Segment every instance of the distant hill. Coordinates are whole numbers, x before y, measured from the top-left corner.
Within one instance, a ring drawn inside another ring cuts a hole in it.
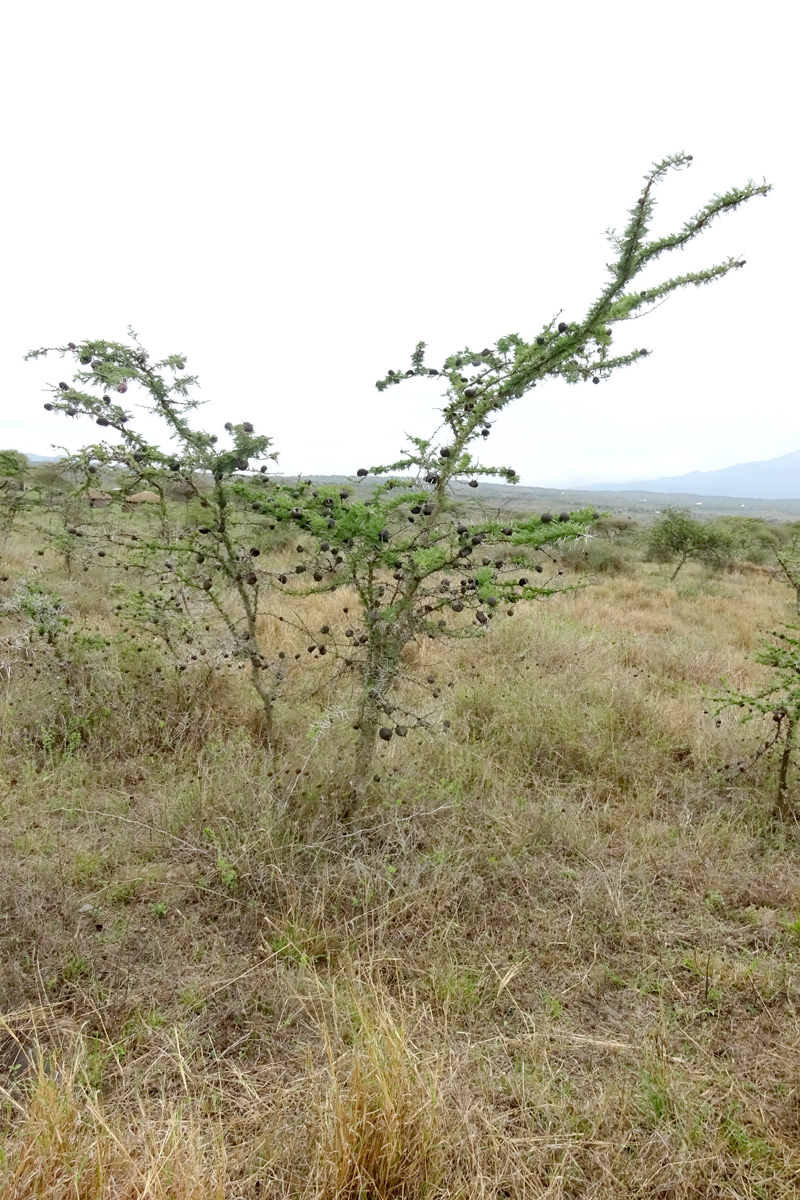
[[[665,507],[671,504],[682,507],[696,507],[697,515],[707,519],[733,515],[758,517],[769,522],[796,521],[800,519],[800,498],[781,500],[752,498],[746,499],[724,495],[689,493],[661,493],[637,488],[632,483],[596,487],[540,488],[487,481],[481,481],[479,490],[473,490],[463,483],[453,485],[454,498],[463,504],[465,514],[480,512],[491,518],[501,513],[521,515],[545,511],[556,512],[592,506],[602,511],[649,522]],[[356,481],[345,475],[311,475],[315,483],[345,485],[356,494],[368,496],[379,479],[371,476],[367,481]],[[299,477],[288,473],[281,475],[274,472],[269,477],[281,482],[288,482]]]
[[[586,485],[579,489],[585,491],[647,491],[669,494],[679,493],[706,496],[785,500],[800,498],[800,449],[768,460],[744,463],[712,471],[694,471],[677,477],[664,477],[643,481]]]
[[[26,457],[29,463],[33,464],[45,462],[53,462],[58,461],[61,456],[45,456],[34,454],[26,454]]]

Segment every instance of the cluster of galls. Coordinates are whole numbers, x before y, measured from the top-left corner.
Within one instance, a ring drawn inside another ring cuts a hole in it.
[[[333,530],[337,525],[337,516],[333,515],[335,510],[340,512],[342,507],[351,494],[348,489],[340,489],[338,493],[339,506],[337,510],[337,498],[330,495],[324,497],[321,506],[307,503],[307,509],[297,505],[288,508],[289,500],[309,500],[309,490],[312,486],[312,481],[308,480],[293,487],[283,487],[279,484],[275,485],[274,494],[265,498],[251,503],[251,510],[271,519],[267,528],[274,530],[277,523],[288,521],[309,532],[313,526],[310,514],[317,508],[321,507],[324,523],[328,529]],[[319,499],[319,490],[313,489],[310,493],[310,498],[313,502]],[[257,480],[261,483],[269,482],[265,480]]]
[[[311,556],[311,562],[300,562],[295,565],[292,573],[298,576],[303,574],[310,570],[312,578],[316,584],[323,581],[326,575],[335,573],[344,560],[342,555],[332,551],[331,543],[323,540],[319,545],[317,552]],[[276,573],[277,582],[285,585],[289,579],[289,574],[285,572]],[[307,554],[306,548],[298,543],[296,547],[298,554]]]
[[[461,370],[465,365],[465,358],[459,355],[449,360],[440,368],[426,367],[421,360],[415,361],[415,365],[406,371],[388,370],[384,378],[377,381],[375,385],[377,390],[382,391],[393,384],[397,384],[408,378],[415,377],[432,377],[452,375],[453,370]],[[487,347],[478,354],[467,353],[466,361],[476,368],[489,366],[494,368],[497,364],[495,353],[492,349]],[[469,381],[465,378],[461,378],[462,384]]]

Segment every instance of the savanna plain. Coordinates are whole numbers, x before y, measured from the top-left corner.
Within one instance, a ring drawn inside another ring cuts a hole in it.
[[[117,610],[135,582],[111,553],[65,564],[42,513],[25,513],[10,531],[2,560],[0,823],[0,1196],[5,1200],[247,1200],[270,1197],[358,1200],[602,1198],[795,1198],[800,1188],[800,832],[794,820],[775,820],[776,757],[765,751],[771,721],[713,705],[723,688],[757,692],[769,675],[756,658],[760,637],[795,616],[795,595],[770,567],[742,556],[713,574],[690,561],[672,581],[673,565],[644,561],[640,530],[608,521],[550,565],[566,590],[494,622],[485,637],[411,645],[404,666],[409,704],[424,704],[432,726],[381,744],[358,826],[339,817],[355,736],[339,654],[308,653],[327,625],[331,649],[345,641],[347,591],[270,595],[262,620],[266,642],[286,654],[275,746],[265,744],[256,697],[237,661],[183,653],[186,669]],[[83,518],[102,531],[156,517],[89,508]],[[276,533],[261,561],[281,564],[286,551]],[[42,623],[42,594],[64,631]]]

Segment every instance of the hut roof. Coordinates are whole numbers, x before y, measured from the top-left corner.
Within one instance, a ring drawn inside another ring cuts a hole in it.
[[[160,503],[160,497],[154,492],[150,490],[144,490],[130,495],[125,498],[127,502],[136,504],[143,503]]]

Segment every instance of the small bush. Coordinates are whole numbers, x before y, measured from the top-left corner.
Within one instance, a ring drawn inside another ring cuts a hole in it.
[[[580,572],[607,575],[619,575],[633,572],[633,562],[626,550],[618,541],[612,542],[604,539],[603,541],[593,540],[578,542],[566,548],[561,557],[561,562],[566,568]]]

